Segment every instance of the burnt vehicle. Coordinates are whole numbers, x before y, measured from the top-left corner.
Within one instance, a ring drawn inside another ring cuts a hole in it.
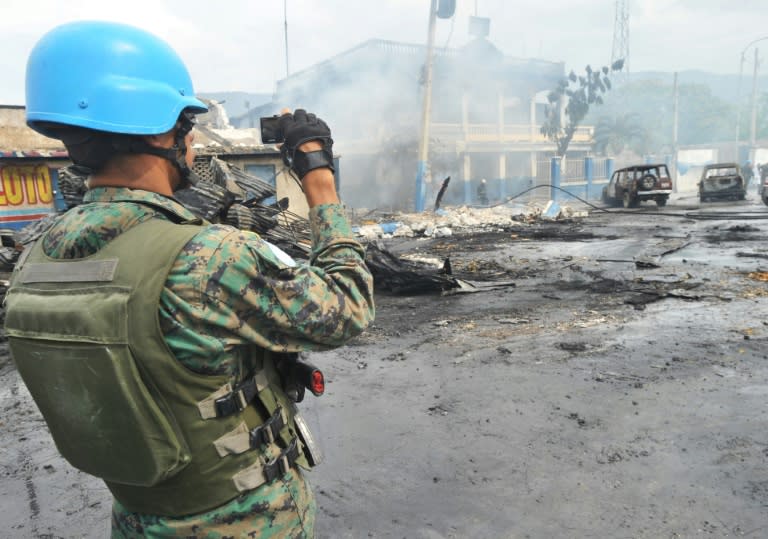
[[[768,164],[764,164],[759,167],[760,177],[758,185],[758,194],[764,204],[768,206]]]
[[[746,185],[740,169],[739,165],[734,163],[720,163],[704,166],[699,184],[699,198],[701,203],[713,200],[744,200],[746,197]]]
[[[617,205],[621,204],[626,208],[637,207],[640,202],[654,200],[659,207],[665,206],[672,191],[672,181],[667,166],[663,164],[645,164],[627,167],[614,171],[608,183],[604,187],[602,193],[602,201],[608,205]]]

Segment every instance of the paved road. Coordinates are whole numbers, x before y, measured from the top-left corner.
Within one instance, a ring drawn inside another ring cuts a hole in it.
[[[328,394],[305,404],[306,413],[324,447],[327,461],[310,475],[320,505],[317,538],[337,538],[768,537],[768,325],[768,257],[768,209],[759,204],[709,204],[701,211],[696,200],[680,196],[658,212],[651,203],[629,213],[601,214],[568,223],[517,223],[467,236],[389,245],[393,249],[450,258],[456,271],[485,283],[514,281],[515,286],[472,294],[379,298],[376,325],[345,349],[312,356],[327,371]],[[60,459],[6,354],[0,358],[1,437],[0,537],[105,537],[109,512],[109,495],[99,483],[72,469]],[[723,219],[697,219],[695,212],[722,212]]]

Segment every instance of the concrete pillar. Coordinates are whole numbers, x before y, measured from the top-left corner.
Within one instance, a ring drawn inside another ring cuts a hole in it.
[[[497,134],[499,143],[503,143],[504,127],[505,123],[504,112],[504,95],[502,90],[500,89],[497,94]]]
[[[505,200],[507,196],[507,176],[506,167],[507,157],[505,153],[499,154],[498,167],[498,176],[500,184],[499,189],[499,195],[501,200]]]
[[[551,172],[551,198],[554,202],[558,200],[559,189],[561,182],[561,159],[558,157],[552,157],[550,162]]]
[[[584,164],[584,175],[586,180],[586,184],[585,199],[589,201],[592,196],[592,186],[594,178],[594,161],[593,157],[585,157]]]
[[[606,176],[609,181],[614,171],[615,164],[614,163],[614,159],[612,158],[606,158],[605,164],[606,166]]]
[[[464,204],[471,204],[472,197],[471,194],[471,158],[469,153],[465,153],[463,161],[464,195]]]
[[[469,96],[465,91],[462,95],[462,112],[461,116],[462,120],[462,129],[463,135],[465,142],[468,138],[469,134]]]
[[[415,212],[419,213],[424,211],[425,207],[425,199],[427,190],[426,185],[427,163],[420,160],[417,164],[417,172],[415,188]]]

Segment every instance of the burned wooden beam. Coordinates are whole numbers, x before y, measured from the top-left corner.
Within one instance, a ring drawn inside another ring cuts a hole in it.
[[[461,287],[459,283],[450,273],[450,264],[447,259],[442,268],[435,268],[427,265],[401,259],[375,243],[368,243],[366,251],[366,263],[374,278],[375,287],[379,291],[385,291],[398,295],[414,295],[440,293]]]

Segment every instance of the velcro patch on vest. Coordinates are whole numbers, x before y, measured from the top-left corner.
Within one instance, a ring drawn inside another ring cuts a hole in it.
[[[30,263],[24,266],[19,277],[22,284],[34,283],[98,282],[113,282],[118,264],[118,259],[100,260],[87,260],[60,262]]]

